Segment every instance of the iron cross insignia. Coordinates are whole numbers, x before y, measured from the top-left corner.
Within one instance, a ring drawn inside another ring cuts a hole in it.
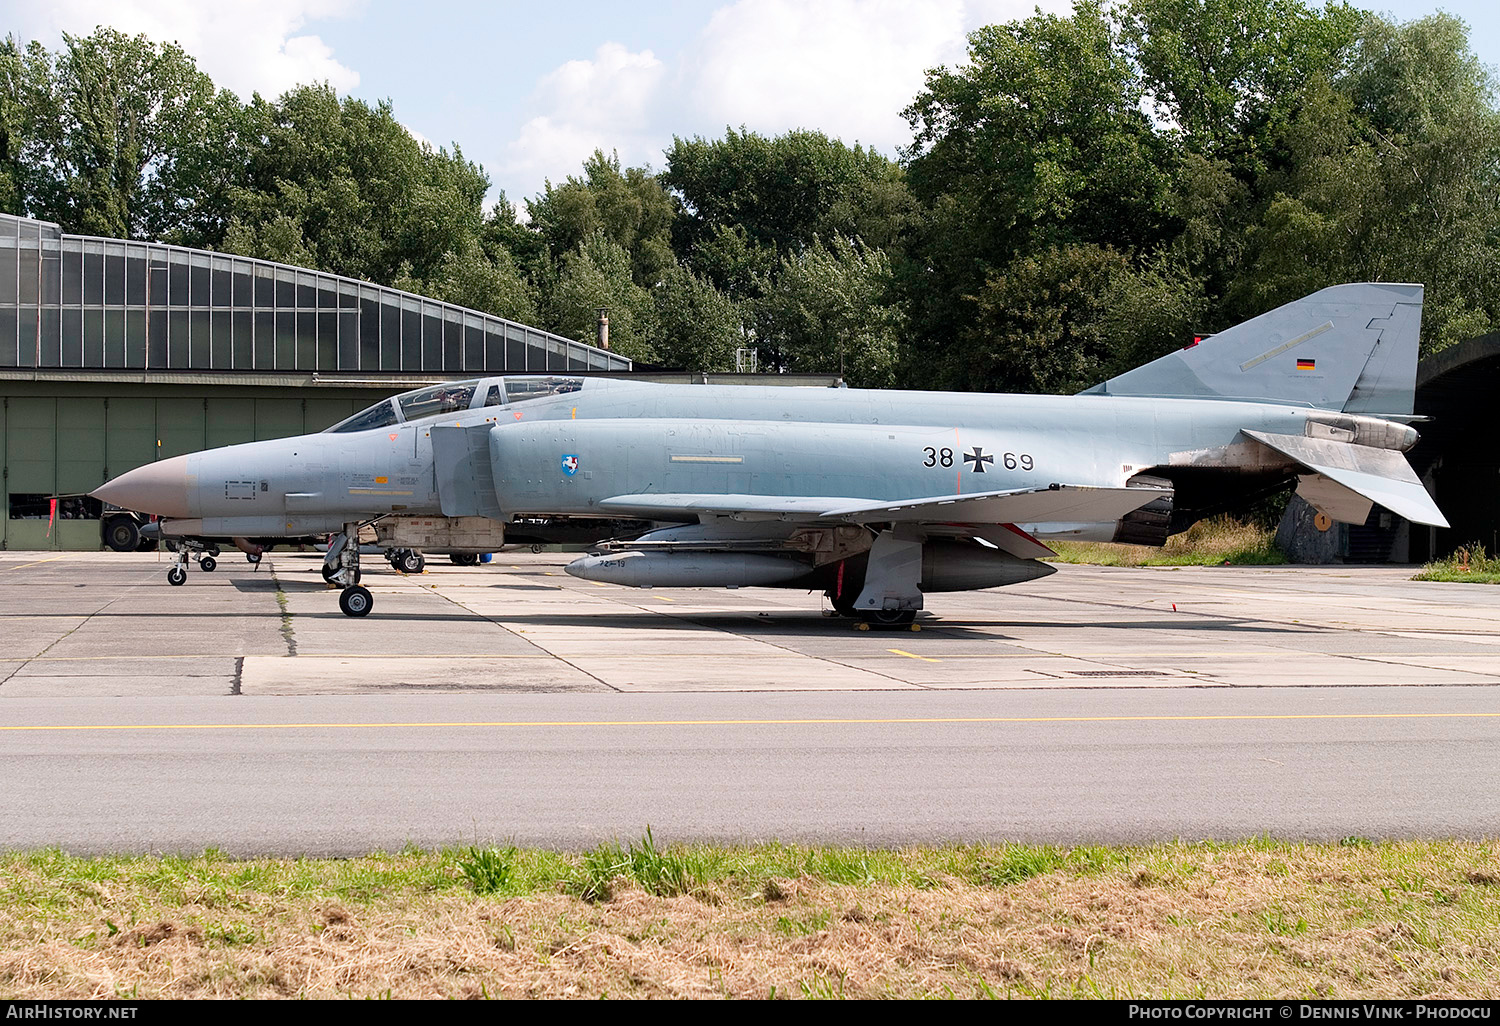
[[[986,473],[986,464],[994,464],[994,456],[985,454],[981,447],[975,446],[971,452],[962,455],[966,464],[972,464],[971,470],[975,473]]]

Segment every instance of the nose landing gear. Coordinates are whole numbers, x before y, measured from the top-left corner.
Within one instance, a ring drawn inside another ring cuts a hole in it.
[[[216,557],[220,551],[217,546],[209,545],[200,540],[187,538],[176,539],[172,544],[176,552],[174,565],[169,569],[167,576],[169,584],[179,587],[186,582],[188,562],[190,558],[196,561],[203,572],[213,572],[217,567]]]
[[[369,590],[360,586],[358,523],[345,523],[343,533],[334,538],[326,553],[323,574],[325,581],[341,586],[339,604],[342,612],[349,617],[364,617],[373,609],[373,598]]]

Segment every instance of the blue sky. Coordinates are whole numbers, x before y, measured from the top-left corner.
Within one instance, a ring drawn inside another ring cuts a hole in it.
[[[618,150],[624,163],[659,166],[673,135],[718,136],[728,124],[773,133],[806,126],[892,154],[909,139],[899,111],[921,87],[924,69],[963,60],[965,34],[980,25],[1029,15],[1036,0],[660,0],[636,5],[582,0],[565,3],[404,3],[392,0],[53,0],[47,3],[0,0],[7,31],[56,47],[63,31],[85,33],[99,24],[181,42],[215,81],[238,92],[274,95],[299,82],[322,81],[367,100],[392,99],[396,116],[416,134],[437,145],[459,144],[516,203],[574,172],[595,147]],[[1474,50],[1491,69],[1500,64],[1500,17],[1492,0],[1388,0],[1368,5],[1400,22],[1444,9],[1468,21]],[[1067,0],[1042,0],[1043,10],[1066,11]]]

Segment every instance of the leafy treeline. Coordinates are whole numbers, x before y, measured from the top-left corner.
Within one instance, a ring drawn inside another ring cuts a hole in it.
[[[460,152],[418,144],[391,111],[309,85],[272,100],[220,92],[179,47],[105,30],[66,40],[59,53],[9,40],[0,49],[0,204],[78,232],[165,241],[274,259],[389,284],[592,341],[597,308],[609,307],[613,348],[647,363],[704,370],[733,368],[736,348],[755,347],[763,369],[843,371],[854,384],[1070,392],[1319,287],[1347,280],[1414,280],[1428,285],[1423,341],[1429,352],[1500,327],[1500,113],[1462,22],[1444,13],[1399,25],[1341,3],[1313,9],[1296,0],[1078,0],[1071,17],[1039,15],[972,33],[965,65],[933,70],[904,114],[914,135],[899,162],[807,129],[772,138],[728,129],[722,139],[676,138],[659,173],[596,152],[577,174],[525,201],[525,221],[505,198],[485,210],[488,176]]]

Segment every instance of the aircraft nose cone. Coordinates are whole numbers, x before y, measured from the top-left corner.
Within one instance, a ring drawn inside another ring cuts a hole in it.
[[[189,505],[189,486],[186,456],[177,456],[145,465],[130,471],[101,486],[90,494],[94,497],[122,508],[165,517],[188,517],[192,515]]]

